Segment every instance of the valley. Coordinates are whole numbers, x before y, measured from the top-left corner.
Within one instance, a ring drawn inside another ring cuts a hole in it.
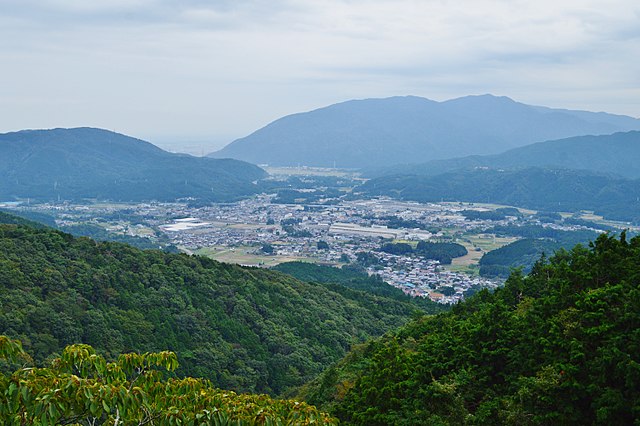
[[[337,196],[308,204],[304,198],[292,199],[298,203],[284,203],[279,199],[282,190],[270,194],[264,193],[240,201],[199,206],[186,203],[149,202],[145,203],[71,203],[28,205],[4,204],[5,208],[18,214],[48,217],[63,229],[103,229],[105,234],[144,243],[144,248],[168,248],[240,265],[267,268],[286,262],[302,261],[337,267],[348,265],[359,268],[363,274],[376,275],[392,286],[401,289],[405,294],[447,304],[455,303],[484,288],[494,289],[502,285],[510,266],[502,266],[498,275],[481,273],[483,257],[495,257],[497,251],[531,235],[519,235],[519,230],[535,227],[545,230],[539,238],[547,238],[544,244],[535,244],[540,255],[546,249],[549,255],[562,244],[547,245],[556,232],[575,236],[565,247],[580,241],[587,242],[605,230],[630,228],[629,224],[617,222],[597,223],[590,211],[577,214],[563,213],[566,219],[581,220],[585,223],[544,222],[534,210],[516,209],[494,204],[451,202],[422,203],[382,197],[362,198],[353,196],[352,192],[359,179],[355,173],[317,168],[280,168],[275,176],[281,186],[297,182],[306,189],[289,190],[304,195],[316,191],[337,192]],[[459,244],[467,253],[444,262],[414,253],[384,252],[383,244],[409,245],[415,249],[419,241]]]
[[[263,2],[145,0],[113,1],[1,1],[0,134],[0,426],[312,426],[566,426],[640,425],[640,60],[640,7],[637,1],[544,2],[353,1]]]

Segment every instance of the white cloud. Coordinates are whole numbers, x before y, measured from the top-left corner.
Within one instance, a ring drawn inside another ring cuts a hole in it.
[[[4,61],[0,73],[0,131],[29,127],[93,125],[120,129],[141,137],[167,137],[203,138],[209,135],[243,135],[279,116],[351,98],[412,94],[441,99],[473,93],[493,92],[527,102],[640,115],[637,99],[640,80],[640,9],[633,0],[540,0],[535,2],[503,0],[377,0],[250,1],[90,0],[0,1],[0,53]]]

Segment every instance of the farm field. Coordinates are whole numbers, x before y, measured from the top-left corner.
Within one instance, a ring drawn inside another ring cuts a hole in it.
[[[453,259],[451,265],[446,265],[445,269],[455,272],[463,272],[472,275],[479,275],[479,262],[483,255],[488,252],[509,244],[518,239],[514,237],[494,237],[493,235],[479,234],[471,234],[455,242],[464,245],[468,252],[467,255]]]
[[[281,263],[293,261],[299,261],[314,262],[314,259],[309,257],[295,256],[263,255],[255,254],[256,247],[252,246],[241,246],[232,248],[220,246],[214,246],[212,247],[206,247],[196,250],[193,254],[205,256],[221,262],[232,263],[248,266],[271,267]]]

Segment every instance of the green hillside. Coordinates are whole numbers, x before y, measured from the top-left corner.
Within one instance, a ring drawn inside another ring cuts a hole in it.
[[[341,358],[352,345],[402,325],[416,312],[416,305],[341,287],[342,292],[320,284],[304,283],[282,273],[219,263],[210,259],[150,250],[144,251],[119,243],[99,243],[87,238],[77,238],[55,230],[0,224],[0,333],[22,341],[27,351],[40,363],[60,352],[67,344],[88,343],[109,359],[122,353],[167,350],[175,351],[180,362],[179,375],[208,378],[218,387],[234,390],[280,394],[313,378],[330,364]]]
[[[595,172],[613,174],[632,179],[640,178],[640,164],[637,160],[640,156],[640,132],[636,131],[614,133],[610,135],[597,135],[579,136],[536,143],[512,149],[496,155],[479,155],[441,160],[436,160],[421,164],[397,165],[370,171],[370,175],[416,174],[435,175],[462,169],[471,169],[477,167],[507,168],[540,167],[550,167],[590,171]]]
[[[449,312],[416,320],[397,330],[358,348],[303,390],[307,401],[328,409],[346,424],[367,425],[544,425],[637,424],[640,420],[640,313],[640,237],[627,241],[624,233],[619,240],[602,234],[590,248],[575,247],[572,251],[559,253],[544,264],[538,263],[527,277],[516,274],[511,276],[504,287],[492,293],[484,291],[456,306]]]
[[[29,226],[35,228],[46,228],[46,225],[42,224],[43,223],[33,221],[23,217],[19,216],[0,210],[0,224],[7,224]]]
[[[260,190],[253,182],[266,176],[265,172],[257,166],[234,160],[218,160],[166,152],[145,141],[101,129],[87,128],[32,130],[0,134],[0,200],[28,199],[46,201],[96,199],[123,201],[194,199],[205,201],[230,201],[256,193]]]
[[[422,202],[457,201],[491,203],[548,211],[570,211],[591,210],[610,219],[640,222],[640,186],[637,180],[624,179],[588,172],[563,169],[551,169],[531,167],[517,170],[485,169],[466,170],[446,173],[434,176],[418,175],[406,175],[386,176],[370,180],[353,191],[362,196],[388,196],[401,199]]]
[[[153,239],[111,232],[104,228],[93,223],[82,223],[71,225],[57,226],[55,217],[47,214],[26,210],[16,210],[6,211],[0,210],[0,224],[18,224],[41,228],[47,226],[77,236],[83,236],[88,237],[97,241],[111,241],[124,243],[142,249],[159,249],[166,251],[175,253],[179,252],[178,248],[173,245],[166,236],[160,235],[156,235]]]

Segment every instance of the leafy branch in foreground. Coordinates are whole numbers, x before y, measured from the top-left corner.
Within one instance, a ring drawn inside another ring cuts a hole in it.
[[[284,425],[338,424],[335,420],[304,403],[272,399],[265,395],[242,395],[214,388],[208,380],[191,378],[178,379],[165,377],[166,372],[173,372],[178,367],[177,356],[172,352],[123,354],[114,362],[108,362],[90,346],[80,344],[66,347],[60,357],[54,360],[49,368],[20,368],[8,377],[0,373],[0,417],[5,425],[39,424],[44,426],[72,424],[79,425]],[[18,341],[0,335],[0,360],[15,362],[21,359],[30,360]]]

